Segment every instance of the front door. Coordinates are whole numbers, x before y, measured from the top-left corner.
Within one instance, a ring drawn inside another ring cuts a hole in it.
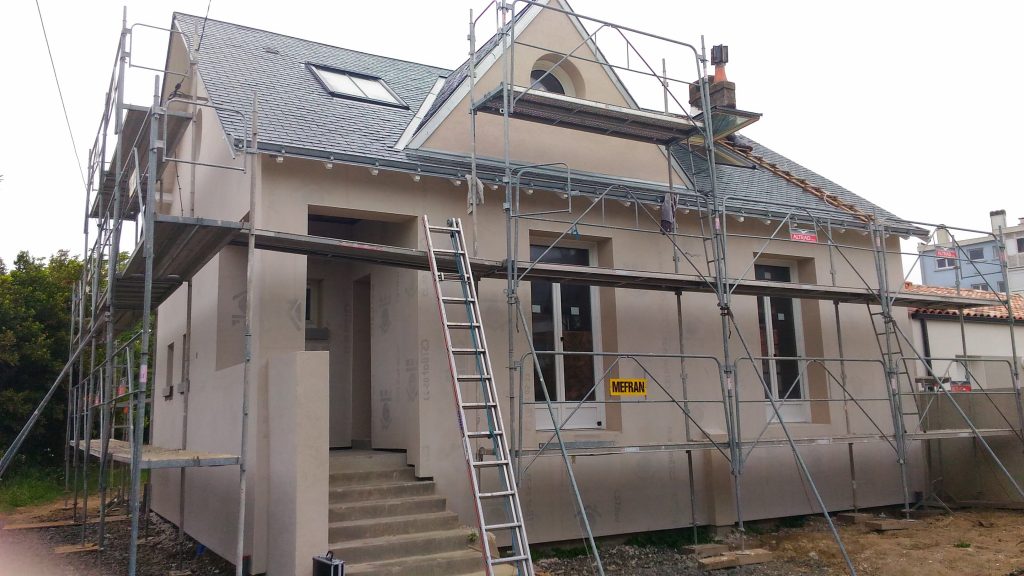
[[[800,360],[794,359],[802,355],[802,346],[797,301],[791,298],[760,296],[758,304],[758,316],[761,347],[761,371],[771,397],[775,399],[784,421],[807,421],[809,415]],[[792,282],[794,277],[790,266],[755,264],[755,279],[779,282]],[[774,411],[770,405],[766,408],[770,419],[775,419]]]
[[[531,286],[532,312],[532,334],[541,370],[534,373],[534,399],[538,402],[545,402],[545,388],[541,382],[541,374],[556,415],[564,428],[599,428],[603,426],[602,407],[597,401],[601,399],[600,385],[595,388],[596,358],[590,354],[557,354],[568,352],[595,352],[598,348],[595,332],[596,290],[590,286],[539,281],[532,281]],[[531,259],[545,262],[586,266],[590,265],[591,251],[586,248],[531,246]],[[547,405],[541,405],[536,408],[537,429],[553,429],[553,424]]]

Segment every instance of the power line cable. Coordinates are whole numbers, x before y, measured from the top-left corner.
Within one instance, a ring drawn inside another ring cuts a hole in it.
[[[68,131],[75,157],[77,167],[84,187],[88,186],[82,169],[82,165],[71,126],[68,113],[54,61],[40,5],[39,0],[35,0],[40,23],[44,37],[54,79],[56,84]]]

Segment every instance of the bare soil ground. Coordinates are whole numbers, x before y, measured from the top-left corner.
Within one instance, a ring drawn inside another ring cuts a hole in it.
[[[1024,513],[1018,511],[962,510],[953,515],[941,515],[917,521],[907,530],[874,532],[861,525],[840,526],[840,532],[857,572],[860,576],[1024,576]],[[712,572],[721,576],[740,574],[751,576],[812,575],[819,576],[849,574],[844,562],[823,518],[810,518],[803,527],[778,530],[747,536],[747,548],[762,547],[774,552],[774,560],[768,563]],[[692,557],[686,557],[671,549],[620,545],[602,549],[602,560],[607,576],[684,576],[707,574]],[[540,560],[536,563],[540,572],[552,576],[581,576],[595,573],[588,557]]]
[[[128,521],[107,523],[106,550],[101,553],[93,551],[60,555],[53,553],[54,547],[82,543],[82,525],[26,530],[0,530],[0,576],[107,576],[127,573],[127,548],[130,526]],[[188,537],[179,545],[177,528],[154,514],[149,514],[148,527],[144,523],[140,533],[138,572],[139,576],[166,576],[171,570],[188,570],[195,576],[226,576],[234,573],[231,565],[210,551],[205,551]],[[62,500],[49,504],[21,509],[0,518],[0,526],[68,520],[73,516],[71,510],[64,510]],[[86,528],[86,543],[97,542],[97,524],[89,524]],[[125,510],[112,510],[111,515],[125,515]]]
[[[952,515],[935,516],[917,521],[908,530],[873,532],[861,524],[840,527],[841,535],[859,575],[865,576],[1024,576],[1024,511],[964,510]],[[109,523],[107,551],[59,555],[52,553],[55,546],[81,543],[82,526],[74,526],[29,530],[0,530],[0,576],[36,575],[41,576],[102,576],[127,573],[128,521]],[[764,529],[753,526],[745,546],[772,549],[775,558],[770,563],[712,572],[717,576],[785,576],[789,575],[822,576],[847,574],[844,562],[822,518],[810,518],[802,528]],[[232,565],[187,539],[179,546],[177,528],[151,513],[148,528],[143,530],[139,554],[139,574],[145,576],[166,576],[171,570],[184,569],[196,576],[233,575]],[[601,548],[604,571],[609,576],[685,576],[707,574],[693,557],[685,556],[673,549],[620,545]],[[588,557],[537,560],[538,574],[549,576],[578,576],[595,574]],[[0,519],[0,525],[71,519],[60,502],[20,510]],[[87,526],[86,542],[96,542],[96,525]]]

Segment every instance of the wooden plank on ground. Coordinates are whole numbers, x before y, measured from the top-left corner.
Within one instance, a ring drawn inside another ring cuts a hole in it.
[[[839,523],[847,525],[862,524],[876,519],[876,517],[870,514],[864,513],[847,512],[838,514],[836,518]]]
[[[711,570],[729,568],[768,562],[772,560],[772,553],[764,549],[752,549],[745,551],[734,551],[721,555],[700,559],[698,562],[705,568]]]
[[[699,558],[703,558],[725,554],[729,552],[728,546],[721,544],[708,543],[710,544],[701,544],[685,546],[681,547],[681,553],[685,555],[694,555]]]
[[[83,545],[79,544],[59,546],[54,548],[53,552],[60,555],[73,553],[97,551],[99,546],[95,543],[91,543]]]
[[[7,530],[42,529],[49,528],[70,526],[79,525],[82,523],[72,520],[62,520],[47,522],[4,525],[2,529]],[[106,518],[106,522],[114,522],[127,520],[129,516],[123,515],[121,516],[111,516]],[[90,518],[86,524],[95,524],[99,522],[99,518]]]
[[[964,501],[957,502],[960,507],[975,508],[1005,509],[1010,510],[1024,510],[1024,502],[1017,502],[1009,501],[1005,502],[991,501],[975,501],[968,500]]]
[[[870,530],[879,531],[891,531],[908,529],[915,526],[916,522],[911,520],[893,519],[876,519],[864,523],[864,526]]]

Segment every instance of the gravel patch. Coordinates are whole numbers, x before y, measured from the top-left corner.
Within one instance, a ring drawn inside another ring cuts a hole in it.
[[[28,530],[0,531],[0,572],[0,576],[21,576],[27,574],[42,576],[104,576],[127,573],[130,523],[126,520],[107,524],[106,548],[102,553],[86,552],[61,555],[52,554],[56,546],[80,544],[82,540],[82,526],[75,526]],[[148,528],[140,529],[137,570],[138,576],[166,576],[172,570],[190,570],[193,576],[230,576],[234,574],[233,566],[215,554],[199,546],[186,535],[184,542],[179,545],[177,528],[157,515],[150,513]],[[87,527],[86,542],[95,544],[97,527],[93,524]],[[26,566],[32,566],[31,572],[24,571]]]
[[[700,566],[695,557],[683,555],[674,549],[623,545],[599,549],[606,576],[693,576],[710,574]],[[719,570],[710,573],[720,576],[742,575],[747,576],[787,576],[791,575],[822,576],[832,574],[824,564],[815,558],[809,556],[806,561],[774,561],[764,564],[747,566],[742,568]],[[569,559],[544,559],[535,561],[539,576],[543,574],[554,576],[590,576],[596,574],[593,562],[586,556]]]

